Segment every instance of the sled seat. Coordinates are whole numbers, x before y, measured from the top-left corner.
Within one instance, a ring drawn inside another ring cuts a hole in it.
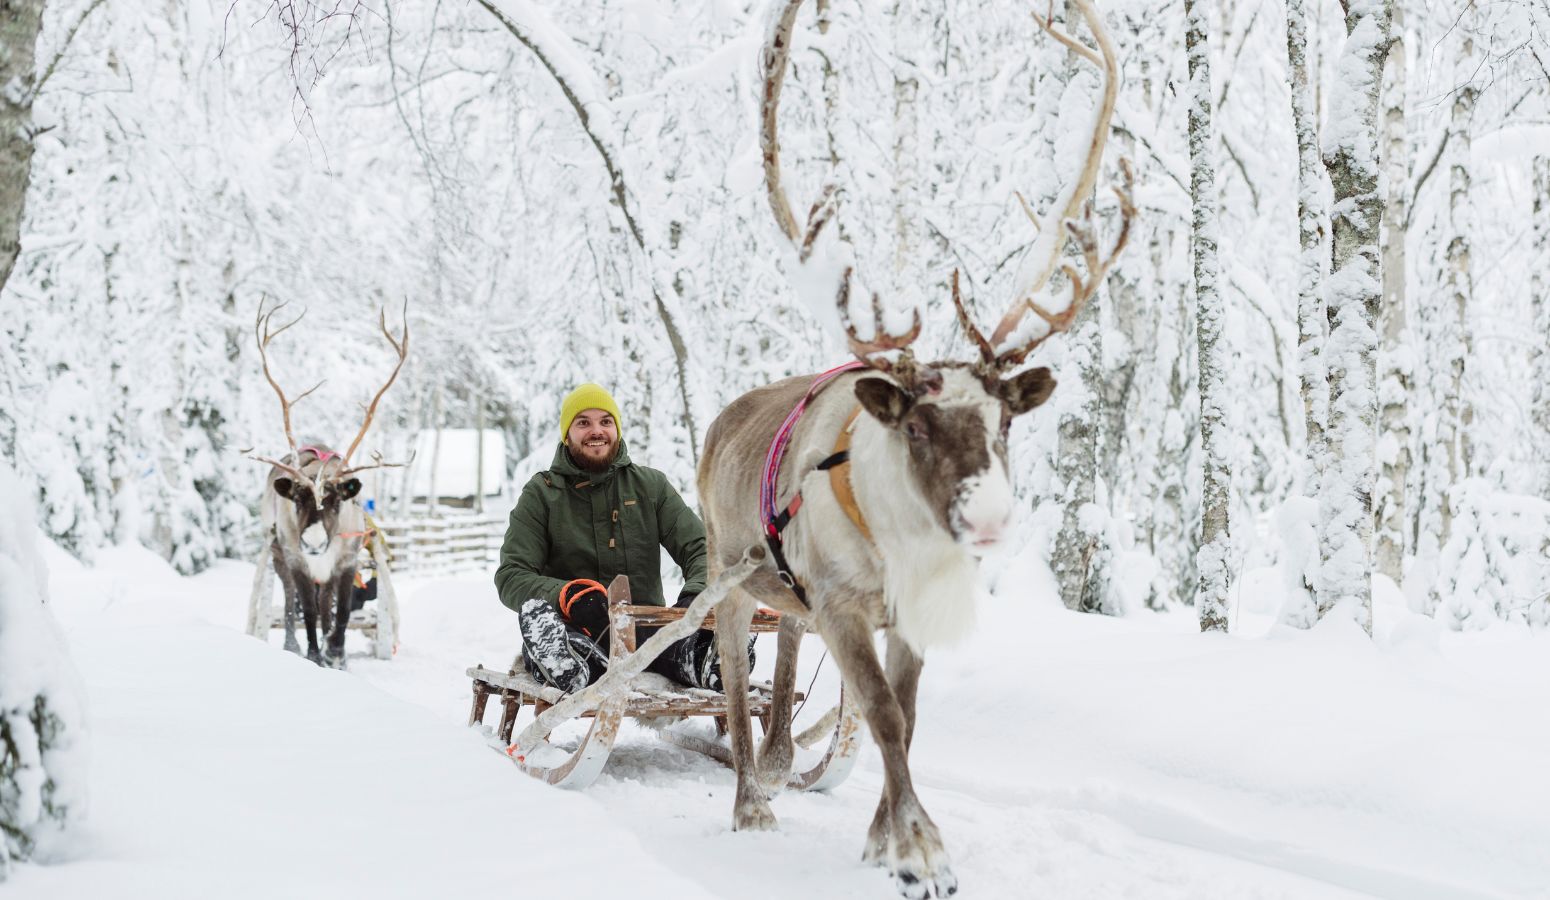
[[[488,701],[493,696],[498,698],[503,710],[497,733],[503,742],[510,742],[516,715],[522,706],[533,706],[536,715],[567,697],[565,692],[540,682],[524,671],[511,670],[501,672],[481,666],[468,668],[467,674],[473,681],[473,704],[468,725],[473,726],[483,722]],[[633,718],[666,716],[681,717],[706,716],[724,718],[727,714],[727,699],[721,692],[678,686],[667,689],[632,689],[622,711],[624,716]],[[750,686],[749,697],[750,714],[763,719],[769,715],[772,699],[770,685],[757,683]],[[577,718],[595,717],[596,710],[588,710]],[[802,702],[804,695],[797,691],[793,701]],[[718,721],[718,732],[724,729]]]
[[[730,749],[719,739],[727,734],[728,701],[724,693],[676,685],[659,678],[667,687],[629,686],[627,694],[574,717],[592,721],[580,744],[563,763],[547,765],[515,755],[511,757],[525,773],[558,786],[583,789],[600,773],[614,743],[621,719],[709,717],[716,723],[716,740],[667,728],[657,730],[660,738],[677,746],[705,754],[729,766],[732,762]],[[531,706],[535,717],[570,697],[566,692],[543,683],[517,667],[502,672],[480,664],[465,670],[472,683],[472,705],[467,725],[482,727],[490,698],[496,698],[502,710],[495,734],[511,756],[514,727],[522,707]],[[859,718],[843,704],[843,698],[833,720],[822,729],[832,736],[828,750],[817,764],[799,767],[791,773],[791,786],[808,790],[823,790],[836,784],[848,774],[859,746]],[[618,575],[608,589],[610,612],[610,664],[618,664],[635,652],[637,625],[661,626],[682,620],[685,609],[630,604],[628,579]],[[760,721],[767,733],[772,726],[772,684],[751,682],[748,695],[750,715]],[[780,614],[759,610],[751,623],[750,632],[767,633],[780,630]],[[701,628],[714,628],[714,611],[705,618]],[[793,692],[792,703],[804,701],[804,693]]]

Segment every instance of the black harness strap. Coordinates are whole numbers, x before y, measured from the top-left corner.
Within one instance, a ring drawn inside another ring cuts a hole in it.
[[[780,580],[793,592],[804,607],[811,608],[805,589],[797,580],[784,554],[782,533],[802,506],[803,500],[800,490],[775,519],[767,525],[765,537]],[[815,470],[825,471],[848,462],[849,451],[845,450],[830,455],[816,465]]]

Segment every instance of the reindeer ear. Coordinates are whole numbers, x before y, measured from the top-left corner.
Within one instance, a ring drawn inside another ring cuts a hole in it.
[[[877,377],[867,377],[859,380],[855,386],[855,393],[862,406],[873,416],[885,425],[892,427],[897,425],[915,404],[910,394],[889,380]]]
[[[1049,368],[1039,367],[1023,372],[1012,378],[1001,381],[999,390],[1002,398],[1007,404],[1012,415],[1021,415],[1043,404],[1049,398],[1057,383],[1052,376]]]
[[[273,483],[273,487],[275,491],[280,497],[291,498],[293,487],[292,479],[285,477],[278,477]]]
[[[361,481],[355,478],[351,478],[338,485],[337,489],[338,495],[341,500],[348,500],[356,496],[361,489]]]

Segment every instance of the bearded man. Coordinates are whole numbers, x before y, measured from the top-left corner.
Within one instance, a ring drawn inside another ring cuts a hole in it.
[[[703,524],[659,470],[632,463],[625,448],[618,406],[605,389],[589,382],[574,389],[561,402],[560,441],[550,468],[531,477],[511,514],[495,580],[502,604],[518,612],[527,669],[535,678],[570,693],[600,679],[607,666],[608,619],[605,585],[620,573],[628,576],[634,604],[664,606],[659,549],[664,547],[683,572],[684,586],[674,606],[686,607],[706,585],[706,538]],[[720,690],[721,680],[713,631],[702,630],[669,646],[648,668],[684,685]],[[640,627],[637,635],[643,642],[655,629]]]

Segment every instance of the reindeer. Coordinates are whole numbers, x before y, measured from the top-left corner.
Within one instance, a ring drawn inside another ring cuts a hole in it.
[[[785,784],[793,757],[790,718],[796,647],[805,628],[817,630],[840,668],[847,696],[857,702],[885,763],[885,782],[862,858],[888,868],[908,897],[949,896],[958,887],[937,829],[912,788],[907,755],[916,719],[916,693],[926,648],[962,636],[972,625],[978,559],[1004,539],[1014,506],[1005,448],[1011,420],[1045,403],[1056,385],[1047,367],[1013,372],[1042,341],[1070,326],[1125,244],[1134,215],[1129,164],[1123,165],[1120,230],[1109,252],[1101,255],[1089,205],[1116,93],[1117,69],[1113,49],[1090,0],[1074,0],[1098,45],[1097,52],[1041,19],[1045,31],[1103,70],[1106,81],[1087,159],[1070,193],[1046,215],[1043,236],[1058,234],[1061,223],[1085,259],[1085,271],[1063,266],[1072,291],[1065,309],[1052,312],[1036,303],[1061,260],[1062,241],[1037,241],[1035,268],[990,339],[972,323],[953,273],[952,295],[959,323],[978,349],[977,361],[919,363],[908,349],[922,329],[918,310],[909,333],[895,337],[884,332],[879,298],[873,294],[874,338],[860,339],[848,313],[852,271],[845,268],[836,299],[858,365],[818,387],[813,376],[795,377],[751,391],[730,404],[710,427],[698,473],[698,487],[707,528],[711,576],[735,563],[745,547],[767,540],[775,552],[720,605],[716,625],[737,783],[733,829],[772,829],[777,825],[767,797]],[[790,0],[774,21],[764,53],[765,79],[761,131],[768,199],[778,225],[805,264],[834,208],[825,198],[813,207],[805,232],[798,228],[780,181],[777,109],[799,0]],[[756,760],[748,717],[746,646],[749,619],[758,603],[782,611],[771,725]],[[788,452],[781,458],[771,442],[781,431],[789,432]],[[879,662],[872,634],[886,631],[886,660]],[[761,493],[766,465],[778,472],[773,488]],[[1027,312],[1036,314],[1026,335],[1017,331]],[[805,410],[792,426],[787,415],[804,402]]]
[[[376,453],[372,465],[352,467],[349,461],[370,428],[379,401],[395,380],[407,356],[409,341],[406,301],[401,338],[395,338],[386,325],[385,310],[379,316],[379,327],[398,357],[394,370],[366,409],[364,422],[343,456],[318,442],[298,448],[291,427],[291,407],[321,386],[320,382],[290,401],[272,374],[266,350],[272,340],[301,320],[305,312],[275,329],[271,323],[285,302],[266,312],[261,302],[254,330],[266,379],[279,397],[289,454],[281,459],[252,457],[271,466],[261,505],[262,525],[270,541],[270,554],[286,595],[284,649],[300,654],[295,629],[298,608],[304,621],[308,645],[306,657],[319,665],[345,669],[344,641],[351,610],[350,602],[357,557],[367,530],[365,513],[356,498],[361,488],[358,472],[401,464],[384,463]],[[327,645],[320,653],[318,631],[327,633]]]

